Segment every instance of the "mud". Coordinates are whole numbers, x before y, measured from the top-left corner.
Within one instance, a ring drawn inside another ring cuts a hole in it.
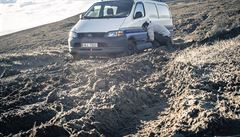
[[[81,136],[95,137],[100,136],[152,136],[196,137],[205,136],[227,136],[240,135],[240,103],[240,66],[239,5],[239,1],[233,0],[228,2],[211,0],[207,1],[171,2],[169,4],[172,10],[176,27],[174,38],[175,44],[170,47],[163,46],[156,49],[152,49],[130,56],[114,58],[97,58],[74,60],[68,52],[67,41],[67,33],[77,20],[77,16],[55,23],[5,36],[0,37],[0,136]],[[230,17],[222,22],[222,16]]]
[[[170,106],[164,113],[159,116],[157,120],[151,121],[146,123],[142,130],[145,131],[149,126],[155,130],[150,130],[157,135],[162,136],[214,136],[223,135],[227,136],[239,135],[239,113],[240,107],[238,102],[239,96],[239,84],[240,77],[239,68],[239,56],[235,56],[240,53],[239,39],[220,42],[217,42],[212,45],[208,45],[197,47],[190,47],[179,53],[174,58],[165,68],[164,70],[168,85],[169,91],[166,95],[169,100]],[[141,129],[136,135],[141,135]],[[143,135],[147,137],[147,134]]]

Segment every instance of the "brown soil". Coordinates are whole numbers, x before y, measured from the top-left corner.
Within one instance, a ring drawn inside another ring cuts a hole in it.
[[[67,39],[68,30],[79,20],[77,16],[55,23],[0,37],[0,136],[36,136],[40,137],[49,136],[78,136],[82,137],[109,136],[162,136],[166,137],[171,136],[177,137],[227,136],[240,135],[240,35],[240,13],[238,0],[223,1],[209,0],[207,1],[173,1],[168,3],[172,10],[175,23],[175,45],[168,47],[161,47],[130,56],[115,58],[99,58],[74,61],[68,52]]]

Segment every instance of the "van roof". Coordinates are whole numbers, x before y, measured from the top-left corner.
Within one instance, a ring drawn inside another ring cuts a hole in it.
[[[163,2],[161,2],[158,0],[101,0],[104,1],[124,1],[137,2],[151,2],[161,4],[167,6],[167,4]]]
[[[160,4],[168,6],[167,5],[167,4],[158,0],[132,0],[135,2],[140,2],[138,1],[147,2],[151,2]]]

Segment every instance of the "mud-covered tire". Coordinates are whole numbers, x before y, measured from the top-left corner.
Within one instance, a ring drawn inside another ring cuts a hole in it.
[[[172,45],[172,41],[171,37],[161,35],[157,35],[155,38],[155,39],[152,43],[154,48],[157,48],[163,46],[171,46]]]
[[[173,45],[172,40],[170,37],[167,37],[166,40],[165,45],[168,47]]]
[[[90,57],[85,55],[72,54],[74,53],[71,54],[74,60],[87,59]]]
[[[138,52],[135,41],[131,40],[128,40],[128,48],[127,55],[132,55]]]

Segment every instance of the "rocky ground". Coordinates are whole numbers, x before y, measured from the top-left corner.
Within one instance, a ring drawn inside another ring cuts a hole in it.
[[[170,2],[176,28],[174,37],[176,44],[171,47],[161,47],[130,56],[117,58],[102,58],[73,61],[72,57],[68,54],[67,39],[68,32],[78,19],[78,17],[74,17],[55,23],[5,36],[0,37],[0,136],[64,136],[88,136],[92,137],[99,136],[151,136],[175,137],[210,136],[233,136],[240,135],[240,35],[240,3],[236,0],[225,1],[210,0],[206,1],[186,1]]]

